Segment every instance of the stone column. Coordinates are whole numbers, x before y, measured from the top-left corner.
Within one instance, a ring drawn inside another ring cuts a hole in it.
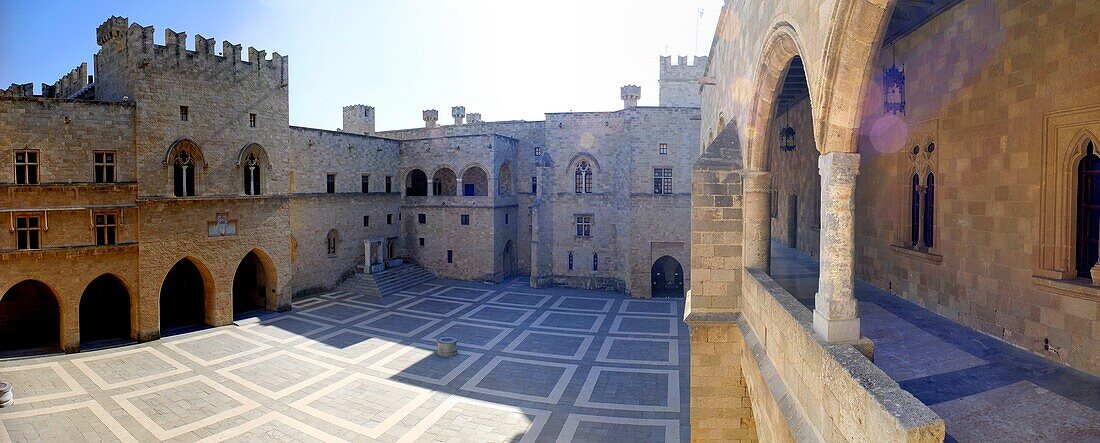
[[[813,330],[830,342],[854,342],[860,338],[860,324],[854,290],[854,193],[859,164],[859,154],[831,152],[818,157],[821,182],[821,216],[819,290],[816,295],[813,319]]]
[[[430,196],[434,196],[434,183],[433,185],[434,180],[428,178],[427,183],[427,187],[428,187],[427,191],[427,195]]]
[[[747,171],[744,177],[743,202],[744,216],[744,236],[743,265],[745,269],[759,269],[770,274],[770,260],[771,200],[770,191],[771,173],[766,171]]]

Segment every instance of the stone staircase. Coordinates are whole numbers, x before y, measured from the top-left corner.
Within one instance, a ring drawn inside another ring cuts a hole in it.
[[[358,272],[340,284],[336,290],[377,297],[381,297],[392,294],[404,289],[435,279],[435,275],[418,265],[411,263],[404,263],[377,273],[370,274]]]

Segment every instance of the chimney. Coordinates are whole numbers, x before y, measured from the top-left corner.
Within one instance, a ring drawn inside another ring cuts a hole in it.
[[[368,135],[375,132],[375,110],[372,106],[360,105],[352,105],[343,107],[343,129],[345,132]]]
[[[434,109],[424,110],[422,114],[425,122],[425,128],[433,128],[437,126],[438,115],[438,111]]]
[[[482,122],[480,113],[471,113],[467,114],[468,119],[467,122],[469,124],[477,123],[481,123]]]
[[[621,97],[624,103],[624,109],[627,109],[637,107],[637,103],[640,98],[640,87],[636,85],[626,85],[621,87]]]
[[[463,125],[464,121],[466,115],[464,106],[456,106],[452,108],[452,116],[454,117],[455,125]]]

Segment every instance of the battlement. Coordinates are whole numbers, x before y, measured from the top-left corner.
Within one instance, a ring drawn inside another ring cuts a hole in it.
[[[672,56],[660,56],[659,93],[659,105],[667,107],[700,107],[701,101],[699,79],[704,76],[709,58],[705,56],[695,56],[692,64],[688,64],[688,56],[677,56],[677,64],[672,64]]]
[[[249,46],[247,53],[247,60],[242,60],[242,45],[223,41],[221,54],[215,54],[215,39],[196,35],[194,41],[194,50],[186,49],[186,33],[165,29],[164,45],[154,43],[155,28],[151,26],[144,27],[136,23],[131,24],[127,18],[112,16],[96,29],[97,42],[101,47],[101,53],[110,51],[125,52],[127,57],[144,65],[157,62],[170,62],[178,65],[182,60],[198,64],[214,64],[241,69],[253,69],[262,71],[284,82],[287,78],[288,57],[273,51],[271,58],[267,58],[267,52]]]
[[[422,111],[423,119],[425,123],[425,128],[432,128],[437,126],[438,116],[438,110],[432,109]]]
[[[620,88],[621,98],[624,102],[624,108],[635,108],[641,96],[641,88],[637,85],[625,85]]]
[[[88,88],[91,82],[90,78],[87,73],[88,71],[87,63],[85,61],[52,84],[41,83],[41,93],[39,96],[47,98],[71,98]],[[0,90],[0,95],[7,96],[26,97],[30,97],[34,96],[33,89],[33,83],[19,84],[12,83],[6,90]]]
[[[371,134],[375,132],[375,111],[374,107],[361,104],[343,106],[343,131],[352,133],[363,134]]]
[[[662,80],[681,80],[694,81],[703,76],[708,62],[708,56],[694,56],[693,63],[689,64],[687,56],[677,56],[677,64],[672,64],[672,56],[660,56],[660,74],[659,78]]]

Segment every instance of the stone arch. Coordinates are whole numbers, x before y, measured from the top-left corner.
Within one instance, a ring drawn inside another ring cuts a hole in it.
[[[62,335],[62,301],[53,287],[39,280],[27,279],[13,285],[0,295],[0,351],[32,351],[47,348],[51,350],[60,350]]]
[[[1068,178],[1067,185],[1063,192],[1068,195],[1070,211],[1064,216],[1068,219],[1067,228],[1067,237],[1072,253],[1067,254],[1069,261],[1067,272],[1071,272],[1078,277],[1085,277],[1080,274],[1082,252],[1079,238],[1082,221],[1080,212],[1081,192],[1081,170],[1085,165],[1085,161],[1090,155],[1100,157],[1100,138],[1087,128],[1083,128],[1073,137],[1068,145],[1067,164],[1062,168]],[[1090,143],[1092,147],[1092,153],[1087,152]]]
[[[488,195],[488,185],[490,178],[485,168],[479,164],[475,164],[466,167],[461,174],[463,188],[462,195],[467,196],[484,196]]]
[[[428,196],[428,179],[426,173],[421,169],[415,168],[410,170],[405,175],[404,184],[405,196]]]
[[[88,343],[106,340],[128,339],[131,337],[133,313],[137,305],[132,288],[120,277],[111,273],[104,273],[93,280],[86,286],[79,300],[79,334],[82,347]]]
[[[772,30],[765,42],[756,75],[756,80],[748,124],[748,147],[745,157],[745,164],[749,170],[766,171],[770,169],[770,146],[774,138],[770,130],[775,115],[778,95],[781,90],[792,60],[804,53],[794,27],[786,22],[779,22]],[[810,91],[811,109],[814,109],[815,84],[808,61],[803,56],[803,63]],[[817,116],[812,117],[816,127]]]
[[[680,297],[684,296],[684,283],[685,277],[683,268],[681,263],[670,255],[664,255],[655,260],[651,267],[651,297]]]
[[[586,152],[576,153],[570,160],[566,172],[566,181],[569,185],[566,189],[572,189],[577,194],[598,192],[598,188],[596,184],[600,182],[600,173],[602,169],[594,156]],[[587,174],[583,171],[587,167]]]
[[[237,162],[235,166],[242,171],[243,187],[243,192],[247,195],[261,195],[266,187],[266,182],[267,176],[263,171],[269,171],[273,168],[265,149],[260,145],[256,143],[251,143],[241,148],[238,154]]]
[[[497,176],[498,194],[506,196],[508,195],[512,195],[514,191],[514,174],[510,162],[506,161],[501,164]]]
[[[207,267],[199,259],[189,256],[180,259],[168,270],[163,278],[159,298],[159,310],[162,335],[167,331],[189,329],[206,324],[213,324],[213,309],[215,305],[215,282]]]
[[[277,306],[276,293],[278,286],[277,270],[271,257],[261,249],[257,248],[248,252],[239,262],[233,278],[233,309],[234,317],[259,308],[271,308]]]
[[[193,196],[201,194],[200,190],[203,182],[204,172],[208,166],[201,148],[198,144],[188,138],[183,138],[174,142],[168,149],[162,163],[168,170],[169,179],[166,184],[169,195],[184,196]]]
[[[328,231],[326,238],[326,249],[327,255],[332,256],[338,255],[339,249],[339,244],[340,238],[338,230],[333,228]]]
[[[433,189],[433,195],[452,196],[457,195],[457,176],[452,168],[445,166],[439,166],[433,173],[432,183]]]

